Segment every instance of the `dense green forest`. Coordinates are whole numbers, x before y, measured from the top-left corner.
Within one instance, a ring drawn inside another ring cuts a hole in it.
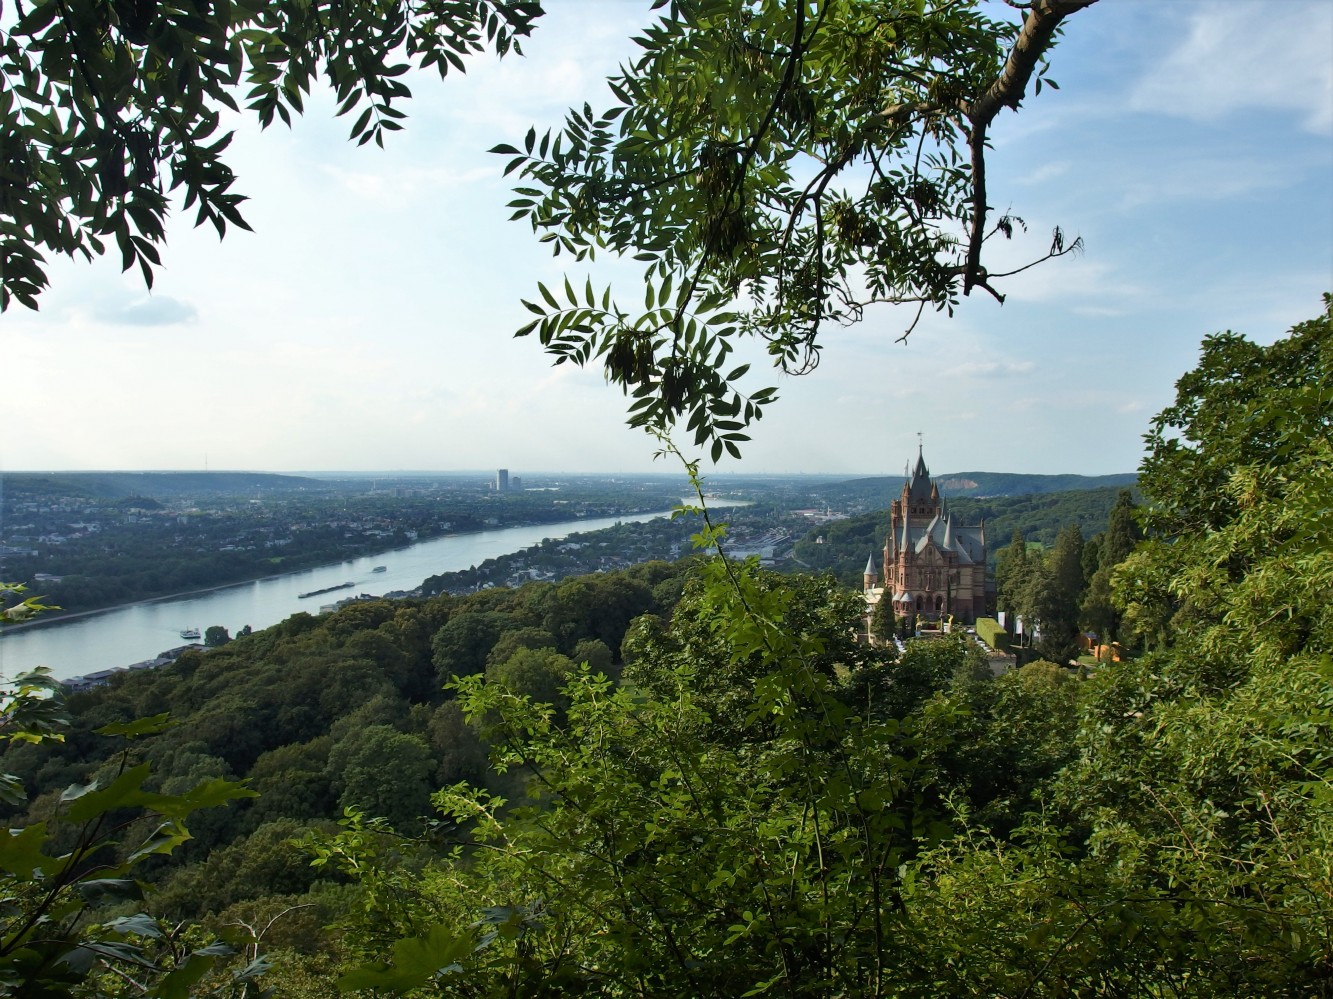
[[[781,576],[708,556],[467,596],[356,604],[324,618],[304,616],[59,704],[30,676],[6,704],[5,797],[12,831],[0,853],[6,907],[0,962],[22,995],[251,994],[262,985],[280,996],[582,994],[1001,996],[1072,995],[1308,996],[1329,994],[1333,963],[1329,842],[1333,842],[1333,613],[1325,596],[1333,582],[1333,415],[1323,377],[1333,364],[1333,311],[1266,348],[1229,333],[1206,340],[1200,366],[1179,381],[1177,401],[1154,420],[1141,478],[1145,505],[1120,495],[1099,541],[1079,549],[1071,523],[1045,554],[1017,537],[1002,557],[1002,599],[1033,600],[1034,581],[1067,565],[1106,579],[1118,626],[1144,653],[1082,675],[1041,659],[997,677],[966,635],[891,646],[861,642],[862,599],[827,576]]]

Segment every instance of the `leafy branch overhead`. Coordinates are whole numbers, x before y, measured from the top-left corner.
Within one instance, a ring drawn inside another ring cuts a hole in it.
[[[992,217],[985,174],[988,129],[1003,108],[1017,109],[1029,87],[1051,86],[1045,57],[1064,19],[1096,0],[1043,0],[1017,5],[1018,23],[995,19],[973,2],[904,2],[900,0],[767,0],[753,5],[716,0],[680,0],[634,40],[644,53],[608,81],[615,103],[598,114],[587,104],[569,111],[563,129],[493,148],[522,180],[510,205],[557,254],[591,262],[600,250],[647,264],[644,309],[625,308],[610,292],[558,295],[539,284],[540,301],[524,303],[538,317],[517,332],[536,335],[558,362],[602,363],[608,378],[631,396],[630,424],[663,430],[684,422],[715,460],[747,438],[741,432],[775,396],[772,387],[748,395],[736,384],[747,370],[729,357],[738,340],[757,337],[783,373],[805,374],[817,364],[824,330],[858,321],[875,303],[916,304],[908,336],[927,307],[951,313],[962,296],[979,287],[1004,301],[994,282],[1025,268],[995,274],[983,262],[987,242],[1025,227],[1016,216]],[[1048,248],[1026,266],[1075,251],[1082,245],[1056,229]]]
[[[384,132],[402,128],[400,103],[411,95],[402,78],[411,68],[463,71],[465,55],[490,50],[504,55],[529,33],[542,8],[535,0],[391,0],[343,3],[326,0],[176,0],[28,0],[0,31],[0,310],[15,300],[32,309],[47,284],[46,253],[93,258],[114,242],[126,270],[137,265],[151,287],[173,190],[196,212],[196,224],[211,223],[222,236],[230,225],[246,228],[233,172],[223,158],[233,134],[222,127],[223,114],[246,105],[264,126],[302,112],[305,97],[320,79],[336,92],[339,115],[352,114],[351,138],[382,145]]]

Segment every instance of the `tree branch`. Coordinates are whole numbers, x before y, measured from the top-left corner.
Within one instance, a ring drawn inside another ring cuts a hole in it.
[[[980,260],[987,212],[984,153],[988,128],[1003,107],[1017,108],[1024,97],[1033,72],[1064,18],[1093,4],[1097,0],[1035,0],[1028,9],[1018,36],[999,76],[983,95],[964,111],[970,126],[968,140],[971,151],[973,174],[972,216],[963,291],[966,296],[977,285],[980,275]]]

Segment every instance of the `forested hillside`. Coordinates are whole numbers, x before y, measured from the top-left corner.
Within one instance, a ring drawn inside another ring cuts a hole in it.
[[[345,876],[310,867],[311,858],[287,842],[305,830],[331,829],[348,807],[381,817],[403,833],[427,832],[433,790],[465,780],[507,794],[522,794],[522,783],[490,766],[484,724],[469,724],[447,683],[476,673],[536,699],[559,702],[558,687],[577,676],[576,663],[611,677],[619,676],[621,644],[632,620],[669,614],[680,594],[687,564],[647,563],[625,572],[432,600],[358,603],[321,618],[303,614],[207,653],[187,653],[160,671],[120,674],[109,687],[70,697],[68,734],[62,743],[16,744],[4,756],[4,769],[32,791],[30,803],[10,810],[10,825],[29,828],[51,821],[51,848],[72,849],[85,828],[56,818],[63,812],[62,795],[68,786],[112,783],[123,762],[115,753],[118,740],[95,731],[169,713],[172,724],[150,742],[131,746],[135,761],[152,765],[151,790],[170,794],[203,782],[244,780],[259,796],[236,799],[224,808],[202,813],[190,824],[191,837],[168,859],[149,857],[136,875],[155,884],[147,899],[152,912],[170,919],[206,920],[215,929],[256,907],[285,908],[298,895],[314,909],[292,927],[280,927],[270,943],[291,940],[307,955],[331,947],[318,926],[336,920],[346,903]],[[124,835],[152,835],[141,822]]]
[[[942,494],[959,523],[971,525],[985,522],[989,561],[993,567],[998,548],[1007,543],[1015,531],[1021,531],[1029,542],[1047,545],[1053,544],[1061,528],[1075,523],[1087,538],[1104,530],[1120,489],[1112,487],[983,499],[955,498],[942,488]],[[887,487],[877,495],[886,508],[812,528],[796,544],[794,553],[797,564],[809,570],[831,572],[846,585],[860,585],[867,558],[873,556],[879,569],[889,525],[887,503],[895,497],[894,488]],[[901,491],[900,479],[893,484]]]
[[[943,495],[952,502],[966,498],[987,498],[1033,496],[1081,491],[1105,491],[1133,487],[1137,479],[1135,473],[1095,476],[1086,476],[1073,474],[1049,475],[997,472],[959,472],[935,476]],[[890,475],[856,479],[826,486],[823,491],[829,503],[846,508],[874,509],[886,505],[900,490],[904,478]]]
[[[107,471],[46,473],[34,472],[6,472],[3,479],[5,492],[11,500],[28,498],[44,500],[52,496],[121,499],[140,497],[162,500],[184,497],[245,494],[251,497],[274,493],[303,492],[322,492],[336,487],[331,483],[312,477],[250,472],[129,472]]]
[[[1299,996],[1327,994],[1333,963],[1329,842],[1333,842],[1333,680],[1331,408],[1323,378],[1333,364],[1333,313],[1265,349],[1230,333],[1206,341],[1200,366],[1179,381],[1177,401],[1154,421],[1143,471],[1145,540],[1101,562],[1123,628],[1147,653],[1081,677],[1041,660],[997,678],[965,637],[884,646],[862,642],[861,597],[826,577],[783,577],[712,559],[431,600],[356,604],[321,620],[300,614],[282,625],[70,700],[65,727],[33,677],[4,708],[8,737],[64,730],[65,742],[14,740],[3,758],[12,832],[0,857],[6,902],[5,974],[56,996],[100,967],[99,994],[122,995],[114,969],[136,968],[173,996],[268,986],[281,996],[566,994],[730,996],[768,988],[795,995],[996,996],[1092,994]],[[205,945],[214,933],[232,940],[237,953]]]

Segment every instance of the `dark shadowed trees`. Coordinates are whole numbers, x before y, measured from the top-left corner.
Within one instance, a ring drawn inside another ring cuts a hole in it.
[[[45,258],[48,252],[90,258],[113,248],[126,268],[137,267],[150,287],[165,236],[165,220],[173,197],[224,236],[230,226],[249,228],[241,214],[244,197],[225,158],[233,134],[222,125],[224,114],[245,107],[265,126],[301,113],[313,86],[328,85],[351,122],[351,139],[383,145],[385,132],[401,129],[401,104],[411,93],[402,77],[410,67],[434,68],[442,76],[463,68],[463,57],[487,50],[504,53],[530,30],[541,9],[535,1],[495,0],[443,4],[429,0],[311,4],[295,0],[260,0],[104,3],[99,0],[31,0],[17,5],[0,30],[0,283],[0,310],[15,300],[32,309],[46,285]]]

